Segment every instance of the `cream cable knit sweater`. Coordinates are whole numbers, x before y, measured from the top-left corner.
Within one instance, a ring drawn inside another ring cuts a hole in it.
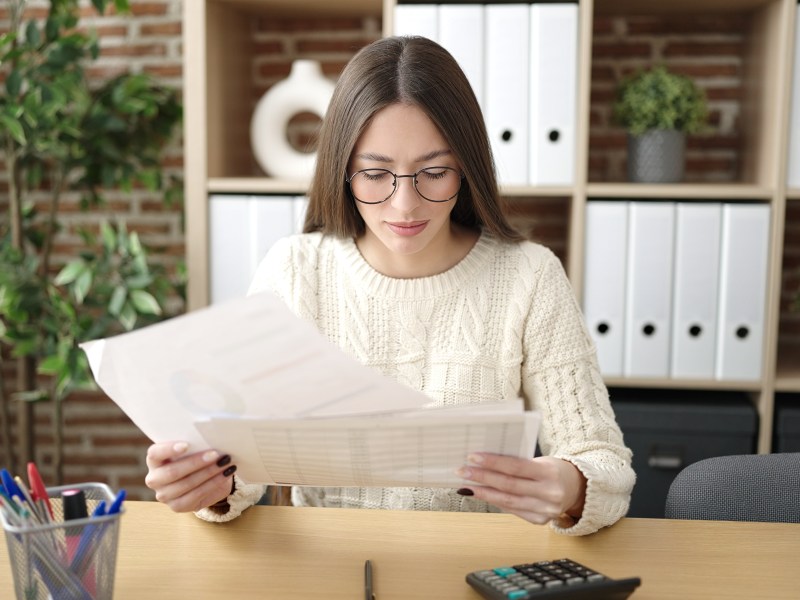
[[[289,237],[274,245],[259,267],[250,291],[271,290],[281,297],[297,316],[314,322],[322,333],[357,360],[424,393],[440,405],[461,405],[524,398],[527,406],[542,411],[543,421],[538,440],[542,453],[569,460],[585,474],[588,483],[583,517],[568,529],[551,526],[562,533],[582,536],[614,523],[626,513],[635,477],[631,467],[631,451],[624,446],[596,361],[595,350],[560,262],[548,249],[533,243],[508,244],[484,232],[464,260],[443,274],[417,279],[393,279],[376,272],[363,258],[352,239],[339,239],[315,233]],[[447,489],[399,488],[293,488],[291,497],[295,505],[335,507],[498,512],[494,507]],[[232,511],[222,517],[205,509],[197,515],[213,521],[231,520],[252,502],[261,490],[237,480],[237,493],[229,499]]]

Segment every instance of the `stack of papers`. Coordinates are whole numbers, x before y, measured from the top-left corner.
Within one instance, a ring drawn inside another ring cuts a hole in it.
[[[538,412],[525,412],[521,401],[458,407],[433,408],[430,398],[357,362],[321,335],[313,325],[294,316],[281,300],[267,292],[208,307],[137,331],[82,344],[97,383],[148,437],[155,442],[185,440],[194,451],[212,447],[233,457],[239,476],[251,483],[320,486],[384,486],[455,487],[464,482],[453,473],[471,452],[481,451],[532,458],[540,419]]]

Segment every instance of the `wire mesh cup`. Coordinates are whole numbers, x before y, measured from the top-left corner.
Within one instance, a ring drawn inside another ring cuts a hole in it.
[[[115,496],[107,485],[100,483],[83,483],[72,485],[47,488],[52,510],[52,523],[22,522],[17,518],[11,519],[0,510],[0,518],[3,524],[17,600],[95,600],[112,599],[113,593],[121,511],[114,514],[65,520],[61,493],[71,490],[80,490],[85,498],[87,513],[91,516],[102,500],[109,507]]]

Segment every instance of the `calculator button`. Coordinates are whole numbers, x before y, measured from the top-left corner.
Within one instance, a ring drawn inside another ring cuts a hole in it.
[[[565,580],[565,581],[567,585],[573,585],[580,584],[585,582],[585,579],[582,577],[570,577]]]
[[[510,567],[498,567],[500,568],[495,568],[494,571],[497,575],[504,577],[508,576],[517,572],[514,568]]]
[[[565,584],[564,583],[563,581],[558,579],[555,579],[544,583],[545,588],[550,588],[559,587]]]
[[[532,582],[522,586],[524,590],[531,591],[539,590],[543,588],[543,584],[536,582]]]
[[[524,590],[519,589],[521,590],[517,590],[509,592],[508,591],[506,595],[509,600],[518,600],[526,598],[529,598],[529,594]]]
[[[587,577],[588,582],[589,581],[600,581],[605,579],[607,578],[603,575],[599,573],[595,573]]]

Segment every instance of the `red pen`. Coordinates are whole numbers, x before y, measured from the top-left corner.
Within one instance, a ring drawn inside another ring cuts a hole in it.
[[[34,502],[43,501],[49,513],[51,518],[53,518],[53,513],[49,497],[42,479],[37,468],[33,462],[29,462],[27,465],[27,470],[29,486]]]

